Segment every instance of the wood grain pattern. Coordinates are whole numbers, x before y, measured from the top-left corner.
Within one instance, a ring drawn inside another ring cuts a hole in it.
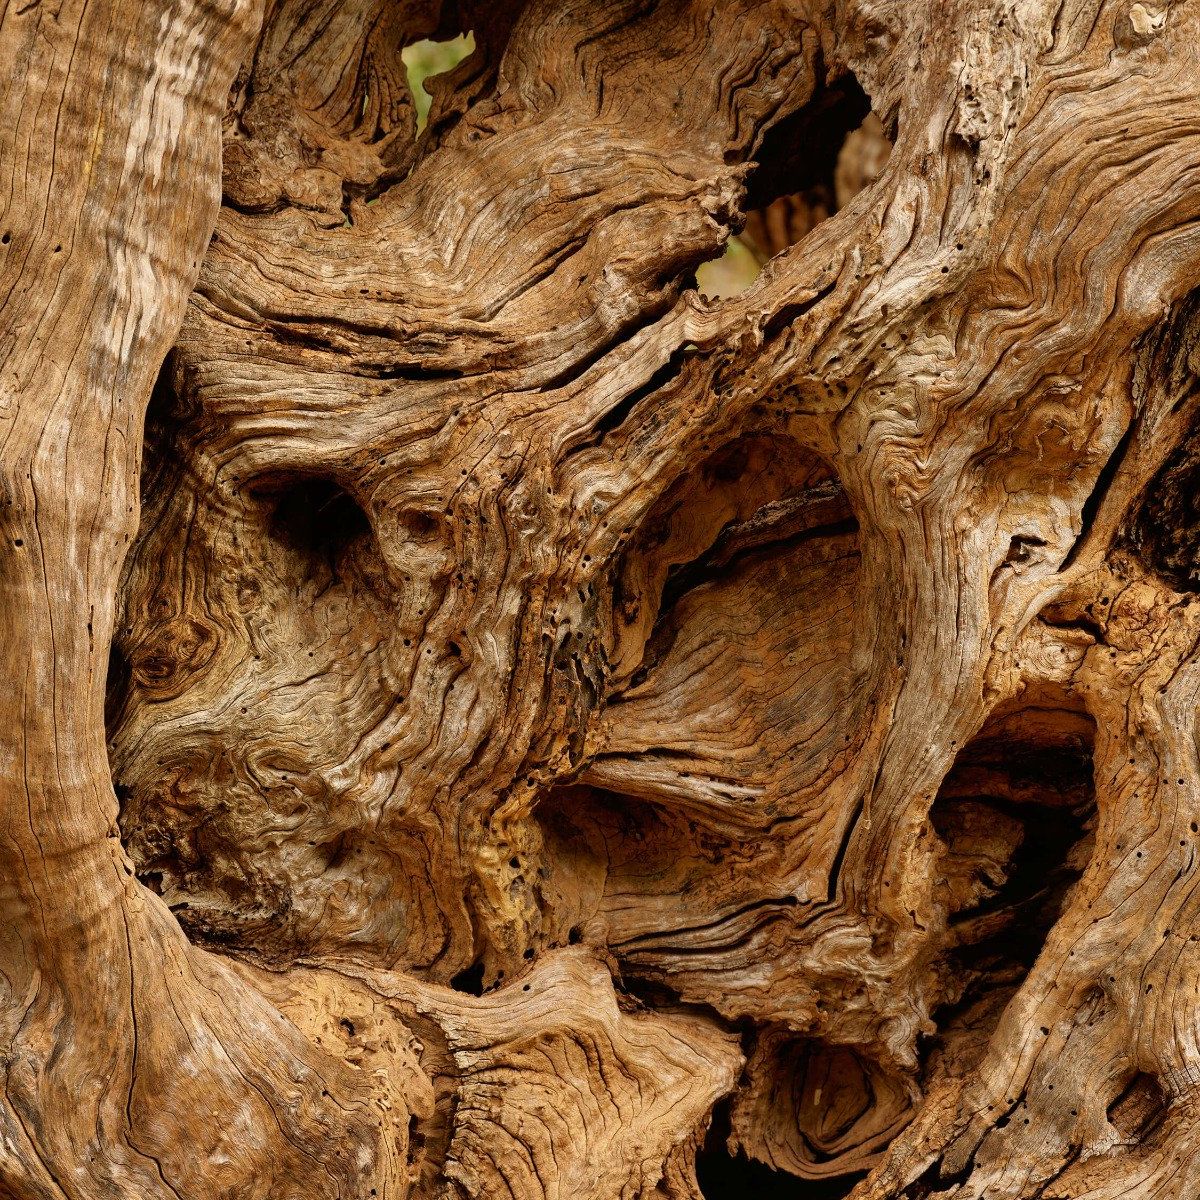
[[[5,121],[0,126],[0,656],[9,685],[0,755],[0,1193],[33,1198],[697,1200],[782,1190],[857,1200],[1189,1200],[1200,1191],[1197,851],[1200,816],[1200,425],[1200,5],[1194,0],[664,0],[33,1],[0,9]],[[474,52],[441,77],[420,130],[401,55],[412,43],[471,31]],[[764,264],[745,291],[710,299],[694,276],[737,233]]]

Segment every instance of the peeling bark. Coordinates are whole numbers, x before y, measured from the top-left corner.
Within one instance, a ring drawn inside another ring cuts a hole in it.
[[[1200,3],[589,0],[233,0],[149,4],[32,2],[0,15],[5,196],[0,226],[0,651],[10,688],[1,751],[0,1192],[34,1198],[687,1198],[790,1194],[874,1200],[1170,1199],[1198,1195],[1200,730]],[[475,51],[430,83],[429,120],[419,129],[401,51],[470,31]],[[736,235],[764,265],[744,291],[708,298],[694,277]]]

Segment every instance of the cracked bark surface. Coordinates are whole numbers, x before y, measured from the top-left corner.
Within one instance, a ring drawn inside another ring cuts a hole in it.
[[[1200,1194],[1200,892],[1200,389],[1200,3],[1083,0],[668,0],[37,1],[0,11],[6,78],[0,259],[0,650],[7,682],[0,807],[0,1193],[44,1198],[691,1198],[770,1194],[881,1200],[1183,1199]],[[475,51],[430,85],[430,118],[420,131],[400,52],[470,31]],[[739,234],[765,265],[745,291],[708,298],[694,279]]]

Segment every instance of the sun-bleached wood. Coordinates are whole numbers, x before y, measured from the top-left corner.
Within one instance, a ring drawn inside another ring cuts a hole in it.
[[[752,1194],[772,1178],[860,1200],[1182,1200],[1199,1194],[1200,509],[1200,4],[1195,0],[718,0],[264,0],[33,2],[3,9],[0,421],[0,654],[7,682],[0,854],[0,1192],[25,1198],[679,1200]],[[474,53],[431,84],[430,119],[419,131],[400,52],[470,30]],[[694,276],[737,233],[765,265],[743,292],[709,298]]]

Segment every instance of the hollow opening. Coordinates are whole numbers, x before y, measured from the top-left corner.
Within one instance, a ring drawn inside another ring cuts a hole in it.
[[[346,491],[333,481],[322,477],[302,477],[283,481],[260,484],[253,493],[269,504],[268,531],[276,542],[308,561],[325,563],[336,573],[337,562],[342,552],[359,538],[371,534],[370,522],[360,506]]]
[[[994,714],[977,737],[961,751],[930,811],[930,821],[944,847],[938,868],[936,895],[947,913],[947,958],[943,967],[961,982],[961,997],[934,1015],[940,1029],[933,1042],[943,1062],[968,1070],[970,1057],[981,1051],[1006,1002],[1029,971],[1092,854],[1096,809],[1092,762],[1095,728],[1091,717],[1060,690],[1048,688]]]
[[[866,1174],[858,1172],[834,1178],[820,1179],[803,1179],[750,1158],[740,1151],[732,1154],[727,1146],[731,1128],[729,1104],[725,1102],[717,1106],[705,1143],[696,1155],[696,1178],[705,1200],[842,1200]]]
[[[643,955],[652,952],[661,935],[669,941],[673,925],[694,922],[688,900],[700,879],[729,868],[738,849],[736,842],[702,826],[686,814],[652,801],[583,786],[566,786],[550,790],[538,803],[534,815],[540,829],[545,867],[540,881],[546,934],[550,945],[567,945],[578,940],[593,918],[602,916],[609,950],[622,961],[622,988],[654,1009],[677,1004],[679,997],[657,970],[643,971]]]
[[[1107,1110],[1107,1119],[1126,1143],[1141,1145],[1163,1122],[1167,1114],[1168,1104],[1163,1088],[1154,1076],[1144,1072],[1137,1072]]]
[[[485,966],[482,959],[478,959],[450,979],[450,986],[455,990],[462,993],[478,997],[483,995]]]
[[[550,906],[583,926],[599,912],[607,927],[608,944],[632,973],[662,980],[658,965],[700,943],[723,924],[749,911],[765,923],[798,901],[782,863],[782,840],[762,837],[773,824],[791,817],[790,834],[837,853],[832,828],[842,816],[813,797],[845,748],[840,726],[865,702],[852,645],[859,622],[860,567],[856,522],[847,496],[830,465],[790,437],[757,430],[715,449],[670,488],[644,521],[612,579],[609,689],[598,726],[598,745],[579,773],[580,788],[555,789],[536,808],[551,867],[545,890],[555,893]]]
[[[1179,592],[1200,593],[1200,423],[1199,419],[1187,436],[1169,457],[1148,485],[1136,509],[1123,528],[1120,540],[1121,547],[1133,553],[1143,566],[1157,575]]]
[[[748,183],[745,229],[729,238],[721,254],[701,265],[696,272],[697,290],[712,299],[734,295],[748,288],[766,263],[846,205],[881,173],[892,146],[878,117],[871,112],[869,98],[851,74],[831,88],[822,88],[803,109],[770,129],[755,157],[756,165]]]
[[[748,289],[757,277],[770,255],[764,255],[752,238],[743,234],[733,234],[727,240],[720,254],[700,265],[695,271],[695,286],[700,293],[710,299],[720,299],[736,295]]]
[[[426,80],[450,71],[475,50],[475,41],[473,33],[469,31],[454,38],[441,41],[426,39],[414,43],[404,48],[401,55],[406,71],[407,79],[417,116],[416,128],[418,133],[426,127],[433,96],[424,88]]]
[[[778,1172],[815,1183],[846,1184],[870,1169],[886,1147],[912,1119],[914,1092],[911,1081],[870,1057],[862,1048],[799,1035],[778,1026],[758,1027],[750,1037],[747,1063],[739,1088],[728,1103],[733,1142],[748,1156]]]
[[[849,537],[856,553],[857,524],[845,492],[830,465],[790,437],[765,431],[748,433],[716,449],[671,487],[645,519],[614,579],[615,646],[609,655],[616,692],[636,669],[633,686],[642,681],[674,637],[676,611],[684,599],[710,584],[719,587],[743,574],[758,587],[769,590],[773,581],[764,567],[803,547]]]

